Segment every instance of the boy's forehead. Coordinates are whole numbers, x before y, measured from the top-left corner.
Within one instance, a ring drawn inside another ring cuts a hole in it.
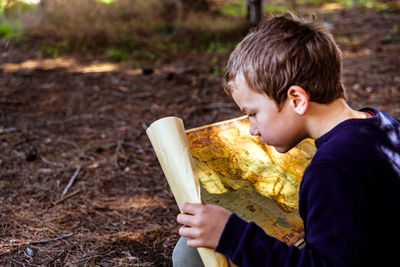
[[[239,88],[248,87],[247,84],[246,80],[244,76],[240,71],[235,77],[235,78],[230,81],[229,81],[228,85],[231,89],[231,91],[236,90]]]
[[[230,80],[227,84],[228,87],[231,94],[235,91],[237,87],[236,84],[234,80]]]
[[[244,77],[241,75],[237,75],[235,78],[230,81],[229,81],[228,85],[230,89],[231,95],[235,101],[239,106],[242,110],[248,101],[250,96],[252,95],[251,92],[252,92],[248,86],[246,81]]]

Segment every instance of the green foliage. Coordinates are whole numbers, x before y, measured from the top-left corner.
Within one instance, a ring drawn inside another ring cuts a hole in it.
[[[188,49],[190,47],[188,42],[184,40],[182,41],[172,41],[167,43],[167,47],[173,51],[182,51]]]
[[[0,0],[0,16],[12,17],[16,17],[17,15],[21,13],[25,13],[31,11],[35,4],[33,4],[23,0]]]
[[[11,28],[9,24],[10,23],[4,22],[6,23],[1,23],[0,26],[0,38],[2,38],[11,39],[13,35],[12,29]]]
[[[388,6],[384,3],[380,2],[376,2],[374,7],[379,11],[387,10],[388,8]]]
[[[221,13],[234,17],[245,17],[246,15],[247,10],[246,9],[245,1],[236,1],[234,2],[228,2],[224,4],[221,8]]]
[[[53,47],[51,46],[46,48],[46,52],[49,56],[50,55],[54,58],[55,58],[59,56],[60,56],[60,48],[58,47]]]
[[[387,5],[384,1],[374,0],[338,0],[334,1],[330,0],[297,0],[297,4],[299,5],[312,6],[322,6],[323,4],[330,3],[337,3],[342,5],[346,7],[351,7],[358,6],[375,9],[378,10],[385,10],[389,7]]]
[[[225,54],[232,50],[234,48],[235,44],[236,43],[228,42],[211,42],[208,47],[206,51],[209,52],[214,52],[218,54]]]
[[[228,53],[232,46],[242,35],[246,24],[244,17],[246,12],[245,1],[239,0],[229,0],[227,5],[213,5],[214,8],[223,9],[225,13],[215,9],[211,12],[193,10],[185,14],[182,6],[177,4],[181,0],[63,0],[47,1],[45,5],[37,5],[32,10],[32,5],[27,4],[20,0],[0,0],[1,10],[10,14],[11,7],[18,11],[19,24],[13,26],[10,19],[0,25],[0,38],[14,38],[21,35],[23,29],[27,36],[35,40],[39,40],[40,48],[37,52],[37,57],[57,57],[66,52],[84,51],[88,54],[102,54],[115,61],[121,61],[142,59],[160,61],[168,61],[182,51],[204,52],[220,54]],[[11,4],[6,6],[4,1]],[[0,15],[0,24],[2,19]]]
[[[128,57],[128,56],[126,52],[121,50],[121,49],[116,48],[112,48],[108,50],[106,54],[108,55],[106,56],[112,60],[117,61],[125,61]]]
[[[396,23],[397,24],[394,24],[391,30],[388,34],[386,34],[383,40],[384,42],[391,43],[400,43],[400,25]]]
[[[297,4],[299,5],[312,6],[319,6],[324,5],[322,4],[329,2],[325,0],[297,0]]]
[[[5,189],[8,185],[9,184],[5,181],[0,181],[0,190]]]
[[[265,12],[269,13],[280,14],[285,12],[286,10],[287,12],[287,6],[280,4],[276,5],[264,5],[266,6],[264,8]]]
[[[9,21],[7,20],[1,23],[0,24],[0,38],[11,39],[15,39],[19,40],[22,39],[23,35],[22,30],[22,25],[20,21],[20,20]]]
[[[43,42],[40,44],[40,48],[38,49],[36,53],[36,57],[40,59],[41,58],[50,57],[55,58],[67,53],[71,51],[72,50],[71,46],[68,42],[64,41],[60,42],[50,44]]]
[[[143,54],[143,58],[147,59],[152,60],[156,59],[156,54],[154,52],[147,50],[148,51],[144,51]]]
[[[36,58],[41,59],[43,58],[43,51],[39,50],[37,51],[36,52]]]
[[[40,41],[42,45],[37,53],[37,57],[57,57],[67,52],[78,51],[85,51],[88,55],[101,54],[114,61],[141,60],[160,62],[168,61],[178,56],[180,52],[209,53],[211,57],[215,56],[220,57],[225,56],[231,51],[247,30],[246,15],[246,0],[203,0],[222,4],[212,5],[216,8],[209,12],[194,10],[187,12],[178,4],[180,0],[50,0],[44,5],[33,5],[26,3],[22,0],[0,0],[0,38],[15,39],[21,39],[23,29],[26,35]],[[331,0],[276,0],[268,1],[264,0],[264,15],[281,14],[293,6],[294,1],[300,9],[305,6],[320,6],[333,1]],[[377,0],[335,0],[345,7],[357,5],[378,10],[384,10],[388,8],[388,2]],[[397,40],[398,32],[395,28],[387,36],[387,40]],[[10,14],[18,15],[19,20],[12,19]],[[222,71],[214,68],[215,73]],[[209,64],[217,65],[216,61]],[[348,39],[341,42],[349,42]]]
[[[225,70],[225,68],[220,66],[215,66],[213,69],[213,70],[212,74],[216,77],[221,77],[223,74]]]
[[[338,42],[345,43],[347,44],[351,42],[350,38],[348,36],[344,36],[340,35],[341,36],[337,36],[336,38]]]

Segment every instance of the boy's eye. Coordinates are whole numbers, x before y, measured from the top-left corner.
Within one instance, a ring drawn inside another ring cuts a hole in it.
[[[247,117],[255,117],[255,113],[251,113],[247,115],[249,116]]]

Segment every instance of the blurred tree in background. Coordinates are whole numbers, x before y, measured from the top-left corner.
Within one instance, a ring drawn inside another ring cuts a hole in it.
[[[0,0],[0,38],[21,40],[26,38],[51,47],[52,55],[58,55],[65,51],[87,51],[93,49],[106,49],[108,55],[118,60],[134,57],[143,56],[150,58],[158,57],[167,51],[192,50],[229,50],[235,42],[245,33],[247,28],[257,25],[262,16],[281,13],[289,9],[302,13],[302,8],[312,9],[334,4],[346,7],[359,6],[373,10],[380,10],[399,5],[399,1],[377,0],[277,0],[145,0]],[[140,53],[142,48],[146,48],[146,53]]]
[[[247,10],[247,19],[250,26],[255,26],[258,24],[261,19],[262,15],[262,1],[260,0],[246,0]]]

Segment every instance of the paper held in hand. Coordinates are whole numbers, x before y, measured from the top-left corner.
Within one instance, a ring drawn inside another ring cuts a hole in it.
[[[247,116],[203,126],[185,131],[182,120],[175,117],[167,117],[154,122],[146,131],[150,139],[179,208],[186,202],[198,203],[203,202],[219,205],[237,214],[247,221],[254,221],[270,235],[290,245],[301,245],[304,232],[303,223],[298,213],[298,192],[302,175],[315,152],[314,140],[305,140],[285,154],[277,153],[274,148],[260,141],[258,137],[250,136],[249,131],[249,122]],[[224,256],[211,250],[201,248],[199,251],[205,266],[230,266],[231,264]]]
[[[156,154],[167,180],[173,194],[180,210],[182,206],[185,202],[197,203],[201,203],[199,180],[195,170],[194,162],[191,155],[182,120],[175,117],[167,117],[152,123],[146,132],[149,137]],[[205,267],[229,266],[229,263],[225,256],[206,248],[199,248],[198,250]]]

